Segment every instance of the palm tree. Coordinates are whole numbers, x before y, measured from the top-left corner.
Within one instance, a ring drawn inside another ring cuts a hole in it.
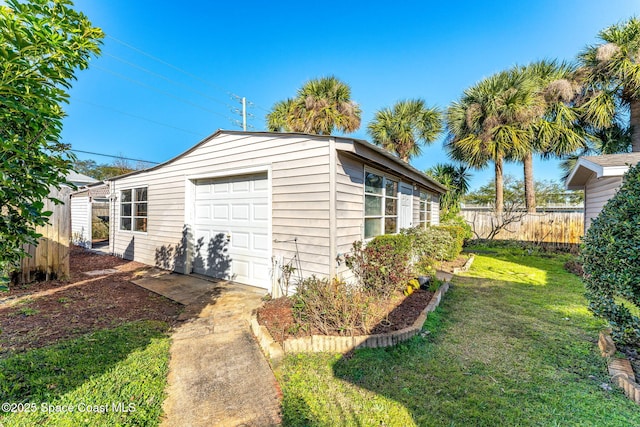
[[[601,31],[598,35],[602,43],[587,47],[579,56],[582,67],[581,71],[584,87],[582,104],[587,122],[598,128],[608,128],[621,118],[618,116],[628,108],[630,114],[631,140],[632,152],[640,152],[640,20],[634,17],[625,22],[613,25]]]
[[[461,199],[465,196],[469,189],[469,182],[471,178],[469,171],[469,167],[461,164],[456,165],[451,163],[439,163],[424,172],[446,186],[450,189],[440,198],[440,207],[443,212],[443,221],[447,215],[459,212]]]
[[[522,121],[524,126],[530,126],[532,133],[531,146],[519,160],[523,162],[524,176],[525,202],[528,212],[535,212],[536,208],[535,189],[533,170],[533,156],[535,152],[546,156],[562,156],[576,151],[584,146],[585,140],[584,128],[579,125],[579,115],[573,104],[580,87],[573,79],[575,69],[567,63],[546,60],[542,60],[523,67],[515,67],[511,72],[523,74],[530,82],[535,100],[533,104],[538,107],[529,118],[531,122]]]
[[[411,99],[397,102],[392,109],[386,108],[377,112],[373,120],[368,126],[368,132],[371,136],[374,143],[396,154],[405,162],[409,162],[410,158],[417,156],[421,153],[421,145],[427,145],[433,143],[442,130],[442,123],[441,112],[435,107],[429,108],[425,105],[425,101],[421,99]]]
[[[532,119],[540,114],[540,105],[531,88],[531,82],[524,73],[518,73],[503,71],[481,81],[465,91],[460,100],[453,103],[448,109],[446,117],[448,136],[445,144],[452,159],[468,164],[471,167],[479,169],[486,167],[489,162],[494,162],[496,192],[495,207],[496,213],[502,214],[504,206],[503,183],[503,160],[523,158],[527,151],[531,151],[532,130],[528,125]]]
[[[288,124],[292,113],[292,108],[294,103],[293,99],[289,98],[285,100],[277,102],[272,108],[272,110],[266,117],[268,130],[272,132],[290,132],[291,130]]]
[[[273,106],[272,110],[267,116],[267,128],[272,131],[299,132],[326,135],[332,134],[336,130],[346,133],[352,132],[360,128],[361,118],[361,111],[357,103],[351,100],[351,92],[350,87],[335,77],[331,76],[308,81],[298,91],[296,98],[278,102]]]

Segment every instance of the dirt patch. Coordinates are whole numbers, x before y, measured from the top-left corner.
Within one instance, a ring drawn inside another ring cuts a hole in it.
[[[569,272],[574,274],[581,278],[584,277],[584,271],[582,266],[583,265],[578,262],[573,260],[571,261],[567,261],[564,265],[564,269]]]
[[[438,269],[449,273],[453,273],[454,269],[463,267],[470,257],[470,254],[460,254],[457,258],[451,261],[446,261],[442,262]]]
[[[138,320],[160,320],[171,324],[175,324],[183,306],[131,283],[131,279],[150,268],[143,264],[124,260],[112,256],[95,254],[81,248],[73,247],[70,256],[70,280],[64,282],[58,280],[15,286],[8,292],[0,294],[0,354],[45,346],[60,340],[75,337],[98,329],[115,327],[123,323]],[[90,277],[83,272],[115,268],[119,272],[104,276]]]
[[[292,308],[293,300],[287,297],[282,297],[265,302],[257,312],[258,323],[265,326],[275,340],[281,343],[288,338],[297,338],[312,335],[323,335],[319,330],[306,330],[299,327],[294,320]],[[395,297],[387,308],[388,316],[372,329],[372,334],[386,333],[402,329],[411,326],[425,309],[433,296],[433,293],[426,290],[419,289],[409,296],[399,295]]]

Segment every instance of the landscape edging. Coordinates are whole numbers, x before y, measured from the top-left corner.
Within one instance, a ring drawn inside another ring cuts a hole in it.
[[[598,343],[602,356],[608,358],[608,371],[612,381],[617,385],[624,390],[625,395],[631,400],[640,405],[640,387],[635,380],[635,374],[631,365],[628,359],[624,358],[613,357],[616,351],[616,347],[611,338],[609,330],[600,332]]]
[[[449,289],[449,282],[445,282],[436,291],[428,305],[412,325],[406,328],[388,333],[356,336],[338,336],[314,335],[300,338],[286,339],[282,345],[275,341],[265,326],[259,324],[257,320],[257,310],[253,312],[251,318],[251,329],[264,353],[274,366],[280,365],[285,353],[329,352],[338,353],[345,353],[358,348],[374,348],[391,346],[407,340],[420,333],[429,313],[437,308],[443,296]]]

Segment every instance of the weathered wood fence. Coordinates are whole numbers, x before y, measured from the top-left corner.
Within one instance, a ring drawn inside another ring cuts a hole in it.
[[[71,235],[71,220],[70,199],[71,189],[63,186],[60,190],[52,189],[49,195],[64,202],[58,205],[47,199],[45,203],[44,211],[52,211],[53,213],[49,219],[49,225],[38,227],[36,231],[42,235],[37,246],[29,245],[25,246],[25,251],[31,255],[22,259],[21,268],[19,279],[23,284],[38,279],[48,280],[53,277],[64,278],[69,277],[69,246]]]
[[[579,244],[584,233],[584,217],[582,212],[548,212],[544,213],[524,213],[521,219],[508,225],[496,235],[494,239],[507,240],[514,240],[561,245],[570,245]],[[493,212],[469,210],[464,210],[460,213],[470,225],[479,238],[486,238],[501,220]]]

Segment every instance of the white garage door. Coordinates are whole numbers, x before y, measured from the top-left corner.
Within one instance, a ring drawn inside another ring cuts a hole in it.
[[[194,229],[195,251],[193,265],[193,272],[269,289],[270,285],[269,271],[270,267],[269,235],[268,182],[266,173],[222,178],[199,180],[195,182],[195,210]]]

